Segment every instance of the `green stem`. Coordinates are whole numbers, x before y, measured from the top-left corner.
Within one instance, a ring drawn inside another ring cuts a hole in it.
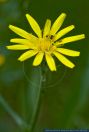
[[[31,123],[31,128],[30,132],[33,132],[35,126],[37,121],[40,109],[41,105],[41,90],[38,96],[36,107],[36,109],[35,109],[33,117]]]
[[[30,125],[31,126],[29,130],[28,131],[28,132],[33,132],[36,124],[37,122],[38,116],[40,111],[42,100],[42,94],[43,96],[42,91],[45,85],[46,77],[46,70],[44,66],[44,63],[41,68],[41,75],[39,87],[39,93],[38,91],[37,101],[35,106],[36,106],[34,111],[32,119]],[[27,131],[26,131],[26,132],[27,132]]]

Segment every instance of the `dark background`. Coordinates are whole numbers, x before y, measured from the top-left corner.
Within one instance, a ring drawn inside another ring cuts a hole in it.
[[[32,31],[26,19],[25,14],[29,13],[35,18],[42,28],[44,25],[46,19],[49,18],[53,21],[63,12],[67,13],[67,17],[62,27],[65,27],[72,24],[76,26],[75,30],[68,34],[68,36],[73,35],[80,34],[84,33],[86,35],[86,39],[72,43],[66,44],[66,47],[71,49],[78,50],[82,53],[79,58],[74,58],[70,57],[69,59],[76,64],[76,68],[72,69],[67,68],[60,63],[59,64],[58,71],[55,73],[48,71],[47,75],[46,86],[42,94],[43,94],[42,104],[40,110],[36,125],[34,127],[34,132],[42,132],[44,128],[55,129],[60,129],[58,128],[67,129],[69,128],[74,129],[80,129],[80,128],[84,129],[89,128],[89,36],[88,38],[89,32],[89,0],[0,0],[0,96],[0,132],[23,132],[22,126],[25,127],[22,124],[23,120],[29,123],[30,118],[32,115],[33,108],[35,107],[36,93],[37,92],[35,86],[39,85],[39,81],[40,77],[39,72],[39,68],[34,68],[30,65],[32,65],[32,58],[24,63],[18,62],[17,58],[23,51],[11,51],[7,50],[5,46],[10,44],[9,40],[14,37],[18,36],[13,33],[13,32],[9,30],[8,25],[10,24],[15,25],[22,28],[29,32],[33,32]],[[17,113],[21,118],[21,122],[15,114]]]

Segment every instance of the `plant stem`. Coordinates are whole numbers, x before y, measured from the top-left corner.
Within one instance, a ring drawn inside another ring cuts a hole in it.
[[[42,94],[43,96],[42,91],[46,83],[46,71],[45,64],[44,63],[40,69],[42,70],[40,70],[41,74],[40,82],[39,87],[38,91],[39,89],[37,97],[37,101],[35,105],[35,109],[34,110],[32,119],[30,123],[30,127],[28,131],[27,130],[24,132],[33,132],[37,121],[40,110],[41,105],[42,101],[42,96],[43,98]]]

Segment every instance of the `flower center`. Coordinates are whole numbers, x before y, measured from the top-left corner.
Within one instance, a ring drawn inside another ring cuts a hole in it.
[[[38,43],[38,50],[44,52],[52,52],[52,49],[53,51],[56,47],[52,44],[52,40],[48,38],[39,38]]]

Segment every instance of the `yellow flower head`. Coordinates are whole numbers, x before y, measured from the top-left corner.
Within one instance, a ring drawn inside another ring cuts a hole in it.
[[[66,66],[70,68],[74,68],[72,67],[76,66],[63,55],[71,56],[75,57],[80,55],[80,52],[67,49],[61,47],[64,45],[64,44],[75,41],[80,40],[85,38],[85,36],[84,34],[73,36],[68,37],[61,39],[61,37],[62,37],[69,32],[74,29],[74,25],[71,25],[59,31],[59,30],[63,23],[66,17],[66,14],[64,13],[62,13],[55,21],[51,27],[51,20],[49,19],[47,19],[44,27],[43,32],[40,28],[40,27],[33,17],[28,14],[26,14],[26,17],[29,23],[36,35],[36,36],[33,35],[25,31],[24,30],[14,26],[10,25],[9,28],[14,32],[20,36],[24,38],[15,38],[10,40],[10,42],[15,43],[17,44],[11,46],[7,46],[8,49],[13,50],[29,50],[24,53],[17,59],[20,61],[24,61],[33,56],[35,56],[33,63],[34,66],[36,66],[40,65],[42,61],[44,56],[45,56],[46,61],[51,71],[56,71],[56,67],[55,62],[53,57],[56,56],[58,60],[64,64]]]

